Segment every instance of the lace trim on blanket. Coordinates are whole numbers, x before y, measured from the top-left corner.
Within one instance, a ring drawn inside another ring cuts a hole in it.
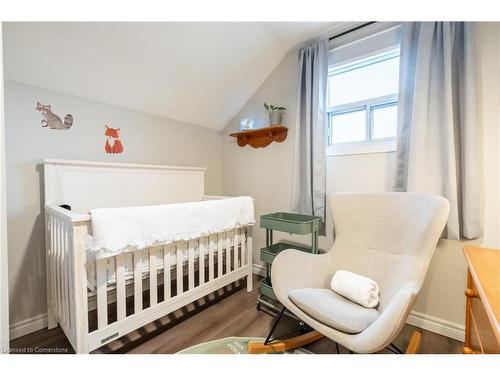
[[[150,238],[141,239],[132,243],[114,243],[109,246],[105,246],[102,244],[96,244],[94,238],[90,236],[87,236],[86,246],[91,259],[87,260],[93,261],[118,255],[123,253],[132,252],[148,248],[161,246],[180,241],[187,241],[235,229],[235,227],[228,226],[217,232],[213,231],[197,232],[177,234],[161,235]],[[256,224],[254,223],[249,223],[244,226]]]

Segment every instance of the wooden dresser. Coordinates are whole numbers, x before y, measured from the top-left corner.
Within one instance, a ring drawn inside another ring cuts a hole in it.
[[[463,349],[463,354],[500,353],[500,250],[490,249],[475,247],[465,247],[464,251],[468,266],[467,289],[465,289],[466,301],[466,322],[465,341]]]

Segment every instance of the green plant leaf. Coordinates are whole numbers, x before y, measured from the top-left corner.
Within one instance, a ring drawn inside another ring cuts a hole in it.
[[[269,106],[265,101],[264,106],[264,107],[268,112],[269,110]]]

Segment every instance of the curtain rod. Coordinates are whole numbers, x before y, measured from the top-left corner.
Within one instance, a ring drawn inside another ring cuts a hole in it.
[[[333,36],[329,38],[329,41],[331,41],[335,39],[343,36],[358,30],[365,27],[373,24],[377,22],[375,21],[370,21],[352,28],[340,33]]]

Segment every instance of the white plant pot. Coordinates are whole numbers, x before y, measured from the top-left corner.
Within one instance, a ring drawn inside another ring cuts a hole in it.
[[[280,125],[281,123],[282,113],[278,111],[274,111],[276,112],[270,112],[269,115],[270,124],[271,126],[276,125]]]

